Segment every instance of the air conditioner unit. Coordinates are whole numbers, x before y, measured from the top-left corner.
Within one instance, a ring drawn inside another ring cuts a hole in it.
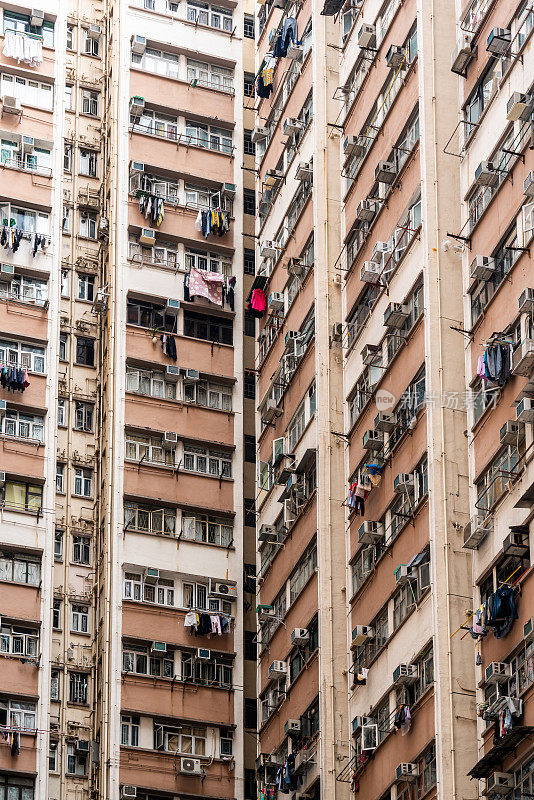
[[[312,181],[313,177],[313,168],[311,162],[301,162],[297,167],[295,176],[297,180]]]
[[[519,121],[517,120],[527,121],[531,115],[532,109],[532,98],[525,94],[518,92],[513,92],[507,104],[507,119],[511,121]]]
[[[348,157],[351,156],[361,156],[365,154],[369,141],[365,136],[348,135],[344,140],[343,149],[344,155]]]
[[[372,451],[377,450],[381,450],[384,444],[383,436],[378,432],[369,428],[364,434],[362,438],[362,444],[364,449]]]
[[[202,775],[203,773],[200,759],[198,759],[187,757],[182,757],[180,760],[180,772],[185,774],[196,775]]]
[[[137,797],[137,787],[130,785],[123,785],[121,788],[121,797],[129,800]]]
[[[200,374],[198,370],[194,369],[186,369],[184,375],[186,381],[191,382],[195,382],[199,380],[200,378]]]
[[[470,266],[470,277],[473,279],[477,279],[485,281],[490,279],[493,277],[495,270],[495,260],[489,256],[477,255],[473,260]]]
[[[364,23],[360,29],[358,35],[358,44],[360,48],[367,49],[374,49],[376,45],[376,29],[374,25]]]
[[[308,629],[304,628],[295,628],[291,634],[291,643],[299,646],[307,644],[309,641],[309,634]]]
[[[499,174],[496,170],[496,167],[494,163],[490,161],[482,161],[475,170],[475,183],[480,186],[495,186],[499,180]]]
[[[87,34],[88,38],[96,40],[101,36],[102,31],[100,26],[96,24],[90,24],[87,29]]]
[[[416,780],[419,774],[418,765],[412,762],[403,762],[397,766],[396,771],[396,781],[398,782],[405,781],[410,782]]]
[[[164,434],[162,443],[163,445],[163,449],[168,450],[172,450],[178,441],[178,437],[176,433],[171,431],[165,431]]]
[[[264,184],[271,187],[275,185],[284,178],[284,174],[283,170],[270,169],[266,171],[264,179]]]
[[[155,230],[148,228],[142,228],[141,233],[139,237],[139,242],[144,245],[152,246],[156,243]]]
[[[287,269],[289,274],[299,277],[303,276],[305,271],[305,267],[301,260],[297,258],[290,258],[287,264]]]
[[[259,604],[255,610],[259,622],[261,623],[275,619],[276,619],[276,613],[273,606],[265,604]]]
[[[406,59],[406,51],[403,47],[396,45],[391,45],[386,55],[386,63],[389,68],[398,69],[405,63]]]
[[[523,637],[527,643],[534,641],[534,617],[532,617],[523,625]]]
[[[503,772],[494,772],[493,774],[487,777],[485,788],[482,793],[484,797],[493,797],[502,798],[509,795],[512,791],[515,785],[514,777],[513,773]]]
[[[469,549],[476,549],[486,536],[493,528],[493,524],[491,519],[485,519],[482,515],[478,514],[471,518],[469,522],[463,527],[463,547]]]
[[[167,651],[167,646],[165,642],[157,641],[153,641],[151,644],[151,652],[158,653],[166,653]]]
[[[203,648],[198,648],[196,654],[198,659],[201,660],[209,660],[211,657],[211,652],[209,649]]]
[[[177,315],[180,308],[180,301],[175,299],[167,299],[165,309],[165,313],[175,316]]]
[[[399,473],[394,480],[394,492],[401,494],[402,493],[406,493],[414,489],[414,477],[413,473]]]
[[[263,258],[272,258],[276,256],[278,249],[275,242],[268,240],[264,240],[260,245],[260,256]]]
[[[534,339],[527,338],[518,345],[517,349],[513,352],[512,361],[512,373],[515,375],[519,375],[529,377],[534,367]]]
[[[375,632],[374,628],[370,626],[360,625],[356,625],[352,631],[352,640],[351,642],[352,646],[360,646],[364,644],[369,640],[372,640],[375,636]]]
[[[456,74],[463,76],[468,65],[473,56],[472,46],[473,38],[473,34],[468,32],[464,32],[458,42],[451,58],[451,71]]]
[[[232,183],[225,182],[222,187],[222,195],[230,199],[234,199],[236,192],[236,185]]]
[[[4,95],[2,99],[3,106],[2,113],[22,114],[22,107],[20,102],[18,98],[8,95]]]
[[[396,426],[396,418],[394,414],[390,414],[383,412],[379,412],[374,420],[374,429],[384,432],[389,432],[393,431]]]
[[[251,134],[251,142],[257,143],[267,138],[269,134],[269,128],[262,126],[255,126]]]
[[[159,578],[159,569],[155,568],[148,567],[146,571],[144,578],[144,582],[150,584],[155,585]]]
[[[513,556],[524,559],[528,557],[530,548],[529,547],[529,543],[528,528],[520,530],[511,526],[510,532],[505,538],[503,542],[503,554],[509,556]]]
[[[379,283],[382,271],[382,266],[374,261],[365,261],[360,268],[360,278],[362,282],[375,285]]]
[[[130,101],[129,109],[131,114],[135,116],[140,116],[144,110],[145,106],[145,99],[140,96],[133,96]]]
[[[524,181],[523,188],[523,192],[525,196],[530,197],[534,197],[534,171],[530,171]]]
[[[6,264],[1,264],[0,268],[0,272],[10,275],[14,275],[14,265]]]
[[[494,685],[504,683],[510,678],[511,674],[510,665],[503,662],[492,662],[485,668],[485,676],[484,680],[486,685]]]
[[[268,308],[272,310],[279,311],[284,311],[284,297],[283,293],[279,292],[270,292],[268,299]]]
[[[353,718],[352,723],[352,731],[353,735],[364,726],[367,725],[372,724],[374,718],[358,715]]]
[[[287,674],[287,662],[278,660],[276,660],[271,663],[269,667],[268,674],[269,679],[274,678],[285,677]]]
[[[273,419],[281,415],[282,413],[281,408],[280,410],[274,400],[268,400],[263,411],[262,415],[265,422],[272,422]]]
[[[268,543],[278,543],[278,534],[275,526],[263,524],[260,528],[258,535],[258,541]]]
[[[500,443],[506,445],[515,445],[524,439],[525,433],[524,425],[520,423],[511,421],[507,421],[501,428],[499,434]]]
[[[384,325],[389,328],[401,328],[408,318],[410,313],[409,305],[396,302],[391,302],[387,307],[384,313]]]
[[[413,664],[399,664],[393,673],[393,684],[397,686],[400,685],[410,685],[416,682],[418,678],[418,672],[417,665]]]
[[[380,183],[384,183],[389,185],[393,183],[397,175],[396,165],[392,162],[380,161],[375,170],[375,180]]]
[[[526,288],[521,294],[518,299],[518,305],[520,313],[532,313],[534,310],[534,289]]]
[[[166,377],[167,381],[173,382],[177,382],[179,378],[180,372],[180,368],[175,365],[168,365],[166,368]]]
[[[506,53],[510,47],[511,43],[511,29],[494,28],[490,33],[487,40],[486,50],[495,55],[502,55]]]
[[[343,335],[343,323],[339,322],[332,325],[332,340],[335,342],[341,342]]]
[[[382,539],[385,534],[384,524],[380,522],[368,520],[365,520],[360,527],[358,533],[358,542],[361,544],[374,544]]]
[[[296,61],[302,60],[304,52],[304,46],[295,42],[291,42],[287,50],[287,57]]]
[[[300,734],[301,730],[301,723],[299,719],[288,719],[284,726],[284,733],[287,735],[293,735]]]
[[[35,143],[35,140],[33,136],[22,135],[22,145],[24,150],[33,148]]]
[[[400,564],[394,571],[396,585],[403,585],[409,582],[409,580],[413,577],[412,570],[411,566],[404,564]]]
[[[36,9],[32,9],[30,16],[30,25],[34,27],[42,27],[44,22],[44,11]]]
[[[133,35],[131,39],[131,50],[133,53],[143,55],[146,49],[146,37],[139,35]]]
[[[371,222],[374,218],[376,214],[377,210],[376,203],[368,199],[364,199],[358,204],[356,214],[356,219],[360,221],[364,221]]]
[[[534,423],[534,399],[525,397],[520,401],[516,407],[516,420],[519,422]]]
[[[230,600],[235,600],[237,597],[237,586],[223,582],[213,581],[210,578],[209,589],[209,596],[214,597],[219,597]]]
[[[292,136],[304,129],[304,123],[300,119],[296,118],[287,117],[284,121],[283,126],[283,136]]]
[[[89,753],[90,749],[90,744],[89,740],[77,740],[76,743],[75,747],[78,752],[83,753]]]
[[[374,365],[380,357],[382,349],[380,345],[366,344],[361,352],[361,356],[364,364],[368,366]]]

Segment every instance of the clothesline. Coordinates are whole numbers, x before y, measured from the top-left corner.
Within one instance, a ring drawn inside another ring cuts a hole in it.
[[[508,585],[515,586],[522,576],[521,574],[511,585],[510,580],[513,576],[522,566],[522,563],[511,573],[505,581],[499,582],[498,589],[501,586]],[[450,635],[451,640],[453,636],[461,630],[464,629],[465,624],[471,620],[475,615],[479,611],[477,609],[472,612],[460,626]]]
[[[281,18],[277,26],[273,35],[273,40],[281,30],[286,16],[288,15],[288,10],[291,6],[295,5],[299,5],[298,0],[289,0],[284,7]],[[259,68],[257,72],[254,77],[254,84],[260,75],[265,63],[265,58],[263,58]]]

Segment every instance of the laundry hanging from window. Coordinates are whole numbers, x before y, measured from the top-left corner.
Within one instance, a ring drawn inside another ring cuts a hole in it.
[[[199,210],[198,214],[195,221],[195,229],[199,232],[206,238],[211,234],[218,237],[225,235],[230,230],[229,215],[219,208],[211,210]]]
[[[29,234],[22,229],[15,226],[15,220],[11,218],[9,226],[6,219],[4,220],[0,236],[0,246],[3,246],[7,251],[11,250],[14,254],[18,250],[22,241],[25,240],[32,242],[32,257],[36,256],[39,246],[44,253],[47,245],[47,237],[43,234]]]
[[[163,333],[160,337],[162,350],[163,353],[174,361],[178,360],[177,359],[177,352],[175,340],[172,335],[167,333]]]
[[[7,365],[0,366],[0,385],[6,390],[16,392],[14,391],[24,392],[26,388],[30,385],[28,374],[28,370],[18,367]]]
[[[507,342],[496,342],[488,345],[483,355],[479,357],[477,367],[477,375],[485,381],[490,382],[502,387],[508,380],[511,374],[511,370],[513,349],[512,344]]]
[[[163,199],[154,195],[143,193],[139,197],[139,210],[150,222],[150,224],[159,228],[164,220],[165,212]]]
[[[43,60],[42,49],[42,41],[40,37],[19,33],[9,29],[4,32],[4,40],[3,55],[7,57],[15,59],[20,64],[21,62],[31,67],[39,67]]]

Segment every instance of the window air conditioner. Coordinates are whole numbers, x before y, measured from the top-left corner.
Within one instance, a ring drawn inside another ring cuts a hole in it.
[[[223,582],[213,581],[210,578],[209,589],[209,597],[220,597],[231,601],[237,599],[237,586]]]
[[[367,725],[372,724],[374,718],[363,716],[358,715],[353,718],[352,723],[352,731],[353,735],[357,733],[363,726]]]
[[[511,793],[515,785],[514,777],[513,773],[503,772],[494,772],[493,774],[488,776],[486,780],[486,786],[482,793],[486,797],[496,797],[500,800]]]
[[[263,410],[262,416],[264,421],[268,423],[272,422],[275,418],[281,416],[282,412],[278,407],[274,400],[268,400]]]
[[[0,268],[0,272],[4,273],[5,274],[14,275],[14,266],[9,264],[1,264]]]
[[[144,578],[144,583],[155,585],[159,578],[159,569],[155,568],[147,568]]]
[[[180,306],[180,301],[175,299],[167,299],[165,308],[165,312],[171,315],[176,316],[178,313]]]
[[[179,378],[180,372],[180,368],[175,365],[168,365],[166,368],[166,377],[167,381],[173,382],[177,382]]]
[[[287,662],[278,660],[276,660],[271,663],[269,667],[268,674],[269,679],[274,678],[285,677],[287,674]]]
[[[402,46],[392,44],[390,47],[386,55],[386,63],[389,68],[396,69],[400,68],[404,64],[406,63],[406,51]]]
[[[397,766],[396,771],[396,781],[400,782],[403,781],[415,781],[419,775],[418,764],[411,762],[403,762]]]
[[[284,311],[284,297],[283,293],[279,292],[270,292],[268,299],[268,305],[269,309],[277,311]]]
[[[262,126],[255,126],[251,134],[251,142],[257,143],[267,138],[269,134],[269,128]]]
[[[383,538],[385,534],[384,524],[376,521],[365,520],[360,527],[358,533],[358,542],[361,544],[374,544]]]
[[[482,161],[475,170],[475,184],[481,186],[495,186],[499,180],[499,174],[496,170],[496,167],[494,163],[490,161]]]
[[[382,271],[382,267],[381,264],[371,261],[365,261],[362,265],[360,271],[360,278],[362,282],[375,285],[379,283]]]
[[[163,450],[172,450],[177,443],[178,438],[176,433],[171,431],[165,431],[163,438]]]
[[[519,422],[534,423],[534,399],[526,397],[520,401],[516,407],[516,420]]]
[[[473,260],[470,266],[470,278],[486,281],[493,277],[495,270],[495,260],[489,256],[477,255]]]
[[[469,522],[463,527],[463,547],[467,549],[477,549],[480,543],[481,543],[488,533],[492,531],[493,525],[491,519],[486,520],[482,515],[478,514],[471,518]]]
[[[534,339],[527,338],[523,341],[520,344],[514,352],[512,358],[512,373],[515,375],[519,375],[529,377],[534,367]]]
[[[180,760],[180,772],[185,774],[196,775],[202,775],[201,761],[198,759],[187,757],[182,757]]]
[[[530,642],[534,641],[534,617],[532,617],[523,625],[523,635],[526,642]]]
[[[155,230],[148,228],[142,228],[141,233],[139,237],[139,243],[145,245],[152,246],[156,243]]]
[[[413,577],[412,570],[411,566],[404,564],[400,564],[394,571],[396,585],[403,585],[409,582],[409,580]]]
[[[356,219],[360,221],[364,221],[371,222],[374,218],[376,214],[377,210],[376,202],[367,199],[363,199],[358,205],[356,213]]]
[[[394,480],[394,492],[400,494],[408,492],[414,488],[414,477],[413,473],[399,473]]]
[[[518,305],[520,313],[531,313],[534,309],[534,289],[526,288],[521,294],[518,299]]]
[[[524,181],[523,188],[523,192],[525,196],[530,197],[534,197],[534,171],[530,171]]]
[[[284,731],[286,735],[290,735],[300,734],[301,730],[301,723],[299,719],[288,719],[284,726]]]
[[[304,129],[304,123],[300,119],[296,118],[287,117],[284,121],[283,126],[283,136],[292,136]]]
[[[203,648],[198,648],[197,651],[196,655],[199,660],[209,660],[211,657],[211,652],[209,649]]]
[[[348,157],[351,156],[361,156],[365,154],[369,141],[365,136],[360,136],[350,135],[345,138],[343,148],[344,155]]]
[[[512,556],[524,559],[528,557],[529,553],[529,543],[528,528],[524,529],[514,526],[510,527],[510,533],[506,536],[503,542],[503,555]]]
[[[360,29],[358,36],[358,44],[360,48],[367,49],[374,49],[376,45],[376,29],[374,25],[364,23]]]
[[[301,260],[297,258],[290,258],[287,264],[287,269],[288,273],[297,277],[302,277],[305,271],[305,267]]]
[[[372,451],[382,449],[384,443],[383,436],[381,433],[371,429],[368,429],[364,434],[362,438],[362,444],[364,449]]]
[[[374,429],[384,432],[389,432],[393,431],[396,425],[396,418],[394,414],[390,414],[383,412],[379,412],[375,418],[374,423]]]
[[[4,415],[7,407],[6,401],[4,400],[0,400],[0,418]]]
[[[236,192],[236,185],[232,183],[225,182],[222,187],[222,195],[230,199],[234,199]]]
[[[495,55],[504,55],[510,47],[511,43],[511,29],[494,28],[490,33],[487,40],[486,50]]]
[[[34,147],[35,142],[34,137],[25,135],[23,135],[22,138],[22,143],[23,149],[25,149],[32,150],[30,149]]]
[[[278,247],[277,249],[275,242],[268,240],[264,240],[260,245],[260,256],[263,258],[272,258],[276,256]]]
[[[80,739],[76,741],[76,745],[75,746],[77,751],[81,753],[88,753],[90,749],[90,744],[89,740],[82,740]]]
[[[145,107],[145,101],[143,97],[139,96],[133,96],[130,101],[130,113],[136,116],[141,116],[142,113]]]
[[[514,92],[511,96],[507,104],[507,119],[510,121],[528,121],[532,111],[533,100],[531,96],[518,92]]]
[[[510,665],[503,662],[492,662],[486,667],[484,680],[486,685],[492,685],[504,683],[509,679],[511,674]]]
[[[298,646],[307,644],[309,641],[309,634],[308,629],[304,628],[296,628],[292,631],[291,638],[291,643]]]
[[[500,443],[504,445],[515,445],[524,439],[525,433],[524,425],[520,423],[511,421],[507,421],[501,428],[499,434]]]
[[[384,313],[384,325],[389,328],[401,328],[409,316],[409,305],[395,302],[391,302],[387,307]]]
[[[287,50],[287,57],[293,60],[298,61],[303,58],[304,50],[304,46],[296,43],[292,41]]]
[[[32,9],[30,16],[30,25],[34,27],[42,27],[44,22],[44,11],[36,9]]]
[[[375,633],[374,629],[370,626],[360,625],[356,625],[352,631],[352,646],[360,646],[364,644],[369,640],[371,640],[375,637]]]
[[[87,36],[91,39],[98,40],[101,35],[102,31],[100,26],[96,24],[90,24],[87,29]]]
[[[381,346],[379,345],[366,344],[361,352],[361,356],[364,364],[368,366],[374,365],[379,359],[381,352]]]
[[[129,800],[137,797],[137,787],[130,785],[123,785],[121,788],[121,797],[125,800]]]
[[[192,369],[186,369],[185,372],[185,380],[189,382],[195,382],[199,380],[200,376],[200,374],[198,370]]]
[[[278,534],[274,525],[269,525],[263,524],[260,528],[258,535],[258,541],[268,543],[278,543]]]
[[[392,162],[380,161],[375,170],[375,180],[380,183],[384,183],[389,185],[393,183],[396,177],[396,165]]]
[[[455,49],[453,52],[451,60],[451,71],[456,74],[465,76],[465,72],[468,65],[473,56],[472,46],[473,34],[468,32],[464,32],[458,41]]]
[[[22,107],[20,102],[18,98],[8,95],[4,95],[2,99],[3,106],[2,111],[3,113],[18,114],[22,114]]]
[[[418,672],[417,665],[413,664],[399,664],[393,673],[393,685],[397,686],[402,685],[410,685],[416,682],[418,678]]]
[[[302,162],[297,167],[295,176],[297,180],[312,181],[313,177],[313,168],[311,162]]]
[[[131,41],[131,50],[133,53],[143,55],[146,49],[146,37],[139,35],[133,35]]]

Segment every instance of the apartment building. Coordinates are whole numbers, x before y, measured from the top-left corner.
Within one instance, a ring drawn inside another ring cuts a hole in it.
[[[468,774],[478,780],[481,793],[519,798],[534,793],[532,734],[534,730],[532,647],[532,435],[532,279],[531,250],[533,230],[532,201],[532,117],[534,12],[529,4],[475,2],[460,10],[460,37],[452,66],[457,74],[460,116],[456,143],[448,148],[456,155],[460,173],[461,217],[451,242],[463,275],[466,387],[470,394],[467,434],[470,484],[469,519],[463,530],[463,546],[472,552],[475,618],[463,620],[465,627],[475,627],[480,620],[479,610],[493,608],[493,597],[503,597],[501,611],[483,616],[481,634],[472,645],[475,652],[478,750]],[[495,373],[491,360],[493,353],[503,354],[506,362]]]
[[[243,15],[240,4],[192,2],[46,3],[43,11],[2,4],[1,206],[2,210],[1,326],[2,513],[2,724],[1,772],[5,793],[27,798],[142,797],[242,797],[245,793],[243,718],[246,698],[255,700],[255,668],[244,674],[244,611],[248,609],[247,629],[254,634],[253,569],[245,567],[244,527],[245,487],[253,498],[254,458],[243,469],[245,446],[244,413],[243,278],[245,210],[243,200]],[[249,523],[249,562],[253,559],[255,531]]]

